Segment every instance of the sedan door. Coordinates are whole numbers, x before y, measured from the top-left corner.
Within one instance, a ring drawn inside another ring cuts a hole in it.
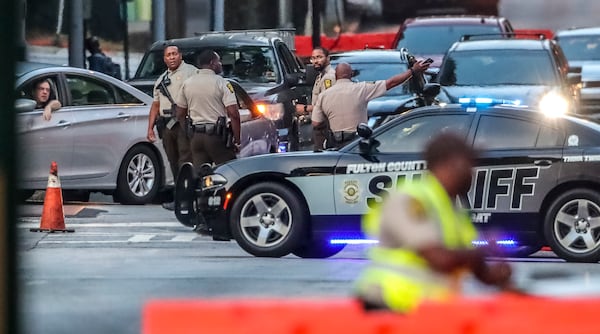
[[[144,113],[140,113],[140,107],[130,104],[123,103],[118,96],[119,89],[105,79],[74,73],[67,73],[66,78],[66,84],[71,96],[70,105],[66,108],[76,111],[79,116],[77,122],[73,127],[73,131],[75,138],[73,165],[73,173],[79,179],[78,184],[92,183],[102,188],[113,187],[120,164],[126,152],[136,138],[145,138],[147,125],[147,115],[149,108],[144,108]]]
[[[368,209],[376,207],[388,194],[394,190],[400,181],[419,178],[427,167],[422,155],[422,151],[431,138],[437,134],[444,132],[451,132],[461,134],[466,137],[472,124],[473,115],[465,112],[457,113],[448,112],[441,114],[420,114],[403,118],[386,126],[373,137],[374,146],[367,152],[361,150],[357,142],[348,155],[341,158],[336,169],[333,194],[335,198],[336,214],[341,215],[363,215]]]
[[[19,146],[20,189],[46,189],[51,161],[55,161],[58,166],[58,172],[61,180],[67,180],[73,177],[72,159],[74,144],[74,133],[72,125],[77,122],[77,113],[68,108],[62,108],[53,112],[50,120],[44,120],[42,114],[44,110],[39,108],[34,110],[20,113],[16,115],[17,131]],[[58,76],[54,75],[42,75],[29,79],[16,88],[18,96],[24,98],[33,99],[33,90],[38,80],[49,79],[51,83],[51,99],[56,98],[64,102],[64,97],[59,95],[57,88]]]
[[[543,195],[548,193],[557,183],[563,152],[564,133],[559,127],[541,119],[501,115],[482,115],[479,119],[473,145],[479,150],[480,156],[475,173],[473,185],[469,193],[469,200],[473,214],[473,220],[481,230],[489,230],[536,231],[538,226]]]

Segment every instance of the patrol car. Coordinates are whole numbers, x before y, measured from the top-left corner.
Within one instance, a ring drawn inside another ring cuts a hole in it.
[[[369,242],[360,231],[361,216],[386,198],[399,182],[418,179],[427,167],[421,152],[431,137],[447,130],[461,134],[478,150],[479,155],[470,192],[456,201],[471,210],[473,221],[480,232],[477,244],[493,243],[506,247],[508,254],[528,255],[548,244],[559,257],[569,261],[596,262],[600,260],[600,124],[583,116],[543,113],[538,110],[512,105],[486,105],[494,101],[473,99],[464,103],[422,107],[400,115],[373,131],[365,125],[358,126],[359,139],[338,150],[319,152],[297,152],[275,155],[266,155],[237,160],[204,171],[201,180],[194,179],[191,165],[185,165],[177,185],[180,196],[177,200],[193,210],[177,212],[181,222],[189,224],[194,218],[203,218],[212,226],[214,239],[223,240],[235,239],[244,250],[256,256],[279,257],[292,253],[301,257],[325,258],[334,255],[350,242]]]

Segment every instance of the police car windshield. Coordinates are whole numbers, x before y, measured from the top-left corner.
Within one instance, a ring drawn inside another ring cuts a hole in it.
[[[542,50],[479,50],[475,51],[457,51],[448,54],[441,70],[439,83],[443,86],[481,86],[504,85],[552,85],[556,83],[557,79],[547,52]]]
[[[589,36],[573,36],[559,37],[558,41],[565,55],[568,60],[587,61],[591,60],[600,61],[600,35],[591,35]]]
[[[353,71],[352,81],[370,81],[385,80],[392,76],[392,75],[404,72],[408,69],[406,64],[401,62],[391,63],[352,63],[342,57],[332,61],[332,66],[334,67],[341,62],[348,62],[351,64]],[[399,85],[387,91],[385,96],[390,96],[411,95],[408,85]]]
[[[221,57],[223,71],[222,75],[226,78],[230,78],[245,83],[278,83],[281,79],[280,71],[277,67],[273,50],[267,47],[253,46],[238,48],[213,48]],[[156,50],[151,52],[143,59],[137,72],[135,79],[150,79],[154,80],[167,69],[163,59],[163,50]],[[195,59],[205,49],[182,49],[184,61],[191,64],[196,64]]]
[[[406,48],[412,53],[421,55],[430,54],[445,54],[452,44],[460,39],[463,35],[474,34],[490,34],[501,33],[500,29],[498,25],[435,25],[433,26],[410,26],[403,32],[404,36],[399,42],[397,49]]]

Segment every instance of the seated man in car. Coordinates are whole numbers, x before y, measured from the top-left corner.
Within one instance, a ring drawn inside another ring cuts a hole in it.
[[[36,103],[36,108],[43,108],[43,120],[50,120],[52,112],[59,109],[62,106],[59,100],[53,98],[53,93],[51,89],[51,83],[49,79],[43,79],[35,83],[32,95],[37,104]]]

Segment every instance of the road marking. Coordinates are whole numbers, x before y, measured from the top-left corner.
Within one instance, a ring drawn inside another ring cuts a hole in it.
[[[154,234],[137,234],[127,240],[128,242],[135,243],[149,242],[153,238],[157,235]]]
[[[140,222],[118,223],[68,223],[68,220],[65,225],[69,228],[97,227],[185,227],[178,222]],[[17,224],[17,228],[35,228],[39,227],[39,222],[35,223],[31,222],[21,222]]]
[[[199,236],[195,233],[192,234],[183,234],[177,235],[170,240],[172,242],[190,242]]]

